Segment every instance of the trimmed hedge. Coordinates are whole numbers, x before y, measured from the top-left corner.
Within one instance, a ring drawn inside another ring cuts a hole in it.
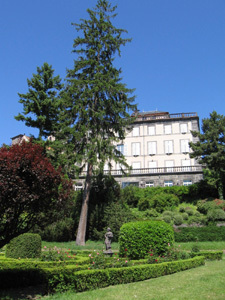
[[[57,270],[51,269],[46,269],[44,270],[48,287],[47,285],[48,292],[60,292],[70,290],[77,292],[81,292],[98,288],[106,287],[111,285],[122,284],[146,280],[148,279],[166,275],[174,273],[203,265],[204,265],[204,256],[199,256],[191,259],[184,260],[180,261],[170,262],[158,264],[148,265],[139,265],[130,267],[116,268],[107,269],[99,270],[100,269],[75,272],[70,272],[66,269]]]
[[[206,260],[222,260],[223,252],[224,251],[201,251],[197,253],[191,253],[192,258],[193,257],[198,256],[204,256]]]
[[[225,226],[217,227],[219,226],[207,226],[203,227],[185,227],[176,229],[174,233],[175,241],[178,242],[182,242],[201,241],[199,242],[208,241],[225,241]]]
[[[144,258],[150,249],[154,249],[154,252],[160,255],[165,254],[168,249],[168,244],[172,245],[174,241],[174,233],[172,227],[168,224],[163,221],[141,221],[137,222],[133,222],[127,223],[122,226],[120,230],[119,243],[119,252],[120,256],[124,257],[125,256],[131,259],[139,259]]]
[[[41,239],[40,235],[30,233],[20,234],[19,236],[12,239],[8,245],[7,243],[5,255],[6,257],[15,258],[36,258],[40,257],[41,253]]]

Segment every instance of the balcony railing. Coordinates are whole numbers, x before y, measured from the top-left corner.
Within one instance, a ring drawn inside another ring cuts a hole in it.
[[[201,173],[202,171],[202,167],[201,165],[198,165],[194,166],[181,166],[171,167],[151,168],[144,168],[128,170],[124,169],[122,172],[122,170],[118,170],[104,171],[104,175],[108,175],[110,174],[113,176],[120,176],[124,175],[124,173],[128,175],[128,176],[132,176],[149,175],[149,176],[154,175],[167,174],[192,173]],[[86,176],[86,172],[84,170],[80,175],[79,177],[84,177]]]
[[[155,114],[151,115],[145,114],[147,115],[142,115],[138,116],[135,120],[135,122],[140,121],[156,120],[167,119],[187,118],[197,117],[197,113],[196,112],[193,112],[189,113],[184,113],[166,114]]]

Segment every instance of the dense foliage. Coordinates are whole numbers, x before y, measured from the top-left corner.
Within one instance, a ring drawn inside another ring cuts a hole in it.
[[[206,226],[204,227],[189,227],[179,228],[179,230],[175,231],[175,241],[178,242],[203,241],[224,241],[225,239],[225,226],[217,227],[219,226]]]
[[[39,225],[43,228],[47,224],[53,222],[57,217],[58,211],[63,212],[69,209],[72,190],[72,184],[69,180],[65,179],[60,171],[55,170],[45,155],[42,147],[36,144],[23,142],[21,145],[17,144],[10,147],[2,147],[0,150],[0,248],[9,242],[13,238],[32,229],[35,225]]]
[[[39,138],[48,136],[54,134],[58,120],[59,110],[59,94],[63,87],[61,80],[59,76],[54,76],[54,71],[52,68],[52,66],[45,62],[42,67],[37,67],[37,74],[33,74],[32,78],[27,80],[28,86],[28,92],[24,94],[19,93],[20,100],[19,101],[23,106],[23,112],[19,114],[15,118],[16,120],[25,122],[26,126],[35,128],[39,129]]]
[[[173,244],[174,240],[174,233],[172,227],[168,224],[163,221],[147,221],[143,222],[139,221],[137,222],[132,222],[124,224],[121,228],[119,238],[120,256],[126,256],[132,259],[137,259],[144,258],[148,252],[152,249],[159,255],[164,254],[167,252],[169,246]]]
[[[24,233],[12,239],[8,245],[7,243],[5,256],[11,258],[19,259],[20,258],[36,258],[40,257],[41,253],[41,239],[40,235],[36,234],[28,233]]]
[[[193,136],[199,139],[196,143],[191,142],[190,145],[193,151],[190,156],[199,160],[199,163],[204,164],[212,172],[212,176],[216,183],[220,200],[223,199],[224,188],[225,170],[225,116],[218,114],[215,110],[210,114],[210,118],[206,118],[202,120],[202,133],[198,132],[192,132]]]

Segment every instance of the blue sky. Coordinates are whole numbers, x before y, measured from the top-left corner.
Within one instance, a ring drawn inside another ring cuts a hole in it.
[[[123,37],[132,37],[132,42],[123,47],[121,57],[115,61],[122,69],[123,81],[130,88],[135,88],[136,101],[141,111],[155,110],[166,111],[171,113],[188,112],[197,112],[201,120],[207,117],[214,110],[221,114],[225,115],[225,0],[112,0],[111,3],[118,5],[117,11],[118,15],[113,23],[118,27],[128,30],[128,34]],[[24,126],[23,122],[14,120],[14,116],[24,109],[20,103],[18,93],[24,93],[28,91],[27,81],[45,61],[51,64],[56,74],[65,79],[66,68],[72,68],[75,57],[71,52],[74,38],[78,35],[71,22],[79,23],[79,19],[88,17],[86,9],[95,7],[96,0],[1,0],[0,13],[0,80],[1,84],[0,105],[0,144],[11,144],[11,138],[21,133],[37,135],[38,130]]]

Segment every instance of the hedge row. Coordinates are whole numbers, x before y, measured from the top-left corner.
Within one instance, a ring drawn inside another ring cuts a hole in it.
[[[174,237],[176,242],[186,242],[197,241],[201,242],[206,241],[225,241],[225,226],[217,227],[219,226],[207,226],[203,227],[186,227],[180,228],[174,232]]]
[[[6,265],[1,267],[0,272],[0,288],[4,289],[11,288],[42,284],[46,285],[46,292],[55,292],[59,291],[72,290],[77,292],[104,287],[111,285],[140,281],[165,275],[196,267],[204,264],[204,256],[199,256],[190,259],[179,261],[156,264],[149,265],[149,264],[136,265],[131,267],[85,270],[78,271],[80,267],[73,265],[43,268],[37,265],[33,265],[32,267],[24,262],[19,266],[12,268]],[[80,268],[84,268],[86,266],[81,266]]]
[[[192,255],[191,253],[192,257],[199,256],[205,256],[203,257],[207,260],[222,260],[223,252],[224,251],[203,251],[196,253],[192,253]]]
[[[81,292],[94,289],[106,287],[111,285],[122,284],[146,280],[152,278],[154,278],[182,271],[204,265],[205,261],[203,256],[198,256],[190,259],[179,261],[148,265],[140,265],[129,267],[105,269],[101,270],[91,270],[75,272],[69,272],[65,269],[63,270],[45,269],[45,273],[47,284],[47,288],[48,292],[60,292],[70,290],[77,292]]]

